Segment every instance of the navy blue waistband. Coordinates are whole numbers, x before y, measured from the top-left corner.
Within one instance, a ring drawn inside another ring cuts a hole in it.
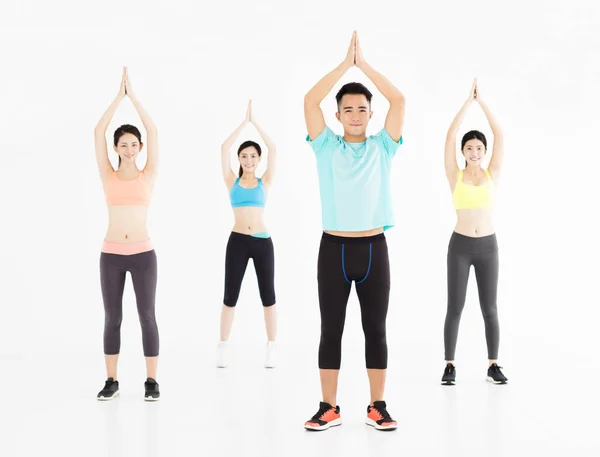
[[[335,243],[342,244],[365,244],[374,243],[378,242],[385,241],[385,237],[384,233],[369,236],[359,237],[349,237],[334,235],[324,232],[323,232],[322,236],[322,240]]]

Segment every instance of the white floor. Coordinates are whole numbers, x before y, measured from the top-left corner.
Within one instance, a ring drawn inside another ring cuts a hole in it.
[[[343,426],[319,433],[304,431],[302,425],[317,409],[319,398],[318,374],[315,368],[316,354],[311,347],[279,346],[280,367],[272,370],[262,368],[262,347],[258,345],[237,345],[229,369],[214,369],[212,350],[194,353],[180,353],[163,358],[159,376],[162,398],[157,404],[142,401],[144,376],[143,361],[138,355],[123,353],[120,368],[121,397],[110,402],[97,402],[94,395],[104,385],[102,358],[91,360],[88,354],[74,352],[67,360],[56,361],[49,355],[21,357],[2,355],[3,366],[8,368],[1,380],[3,393],[0,455],[9,457],[50,455],[75,456],[183,456],[191,455],[224,456],[288,456],[475,455],[498,456],[519,455],[600,456],[598,433],[598,398],[594,379],[579,378],[581,367],[516,365],[505,369],[511,384],[499,387],[485,382],[485,365],[471,360],[458,365],[458,384],[452,388],[438,385],[444,364],[424,363],[417,353],[427,351],[426,347],[389,348],[405,355],[405,364],[390,367],[386,397],[391,414],[400,424],[397,432],[379,432],[363,424],[368,400],[368,386],[362,364],[362,349],[346,346],[338,402],[342,408]],[[557,376],[544,382],[535,374],[542,370]]]

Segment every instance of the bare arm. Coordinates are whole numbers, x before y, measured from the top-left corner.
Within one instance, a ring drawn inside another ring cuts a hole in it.
[[[101,178],[103,182],[114,170],[108,157],[108,151],[106,137],[106,132],[111,121],[118,107],[125,96],[125,69],[123,73],[120,89],[117,96],[105,112],[97,124],[94,130],[95,150],[96,158]]]
[[[345,60],[333,70],[321,79],[304,97],[304,113],[307,130],[310,140],[313,140],[321,134],[326,126],[322,110],[321,111],[320,104],[347,70],[351,68],[355,63],[355,43],[356,33],[353,33],[347,55]]]
[[[270,137],[266,133],[258,124],[253,116],[251,114],[250,121],[254,126],[258,132],[262,139],[266,145],[267,151],[267,168],[262,178],[263,182],[268,185],[271,184],[276,173],[277,159],[277,151],[274,143]]]
[[[130,99],[138,114],[146,131],[147,139],[146,143],[147,153],[147,161],[143,172],[153,177],[156,175],[158,164],[158,134],[156,126],[148,113],[133,92],[128,77],[128,72],[126,67],[125,72],[125,84],[126,94]]]
[[[358,38],[356,35],[356,64],[375,85],[380,92],[388,101],[390,105],[385,123],[385,128],[387,132],[394,141],[398,142],[402,134],[405,115],[405,97],[388,79],[369,65],[364,59]]]
[[[497,180],[500,176],[504,155],[504,137],[503,132],[496,119],[490,111],[486,103],[484,102],[477,96],[476,100],[478,101],[490,125],[494,138],[492,156],[488,168],[493,180]]]
[[[231,147],[238,137],[241,132],[247,125],[250,121],[251,105],[251,101],[249,101],[246,117],[242,123],[234,130],[222,144],[221,149],[221,157],[223,178],[227,187],[230,189],[234,182],[235,182],[236,176],[231,167],[231,162],[230,151]]]
[[[474,81],[469,97],[464,104],[453,120],[448,130],[445,145],[445,156],[444,154],[446,175],[452,187],[455,183],[458,177],[459,169],[456,159],[456,137],[465,115],[468,109],[471,105],[474,99],[476,91],[476,82]]]

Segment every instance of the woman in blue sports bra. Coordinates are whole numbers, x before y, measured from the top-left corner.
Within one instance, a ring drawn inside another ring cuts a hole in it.
[[[224,142],[221,149],[223,178],[230,194],[231,205],[234,213],[235,221],[226,249],[225,270],[225,282],[217,366],[223,368],[228,366],[228,342],[233,320],[235,307],[238,299],[242,282],[249,259],[253,259],[264,313],[267,338],[265,368],[275,368],[276,312],[274,282],[274,251],[273,244],[263,220],[263,215],[267,194],[274,175],[276,160],[276,149],[274,143],[256,122],[252,115],[252,105],[250,100],[244,121]],[[254,174],[261,160],[262,151],[260,145],[252,141],[245,141],[239,147],[237,153],[240,165],[237,175],[232,171],[230,150],[240,133],[249,123],[253,124],[267,147],[268,159],[268,167],[261,180]]]

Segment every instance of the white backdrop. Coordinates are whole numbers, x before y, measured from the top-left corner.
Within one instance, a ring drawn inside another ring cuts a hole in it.
[[[445,131],[468,94],[473,77],[479,77],[479,91],[505,130],[506,156],[496,221],[501,254],[499,305],[501,332],[500,359],[511,381],[534,384],[548,374],[563,386],[551,404],[574,408],[588,401],[575,384],[600,375],[597,362],[598,294],[597,178],[600,164],[596,138],[600,92],[600,7],[594,2],[473,2],[310,2],[291,4],[284,2],[216,2],[204,7],[195,2],[10,2],[0,7],[0,150],[2,155],[0,193],[3,210],[0,303],[0,353],[6,367],[45,364],[38,376],[80,378],[93,394],[103,379],[102,342],[103,314],[97,261],[108,219],[93,151],[93,127],[118,91],[122,65],[128,65],[133,88],[159,128],[161,166],[150,211],[149,228],[159,259],[157,311],[163,361],[160,376],[167,376],[167,366],[199,363],[199,370],[212,369],[223,289],[224,250],[233,219],[220,171],[220,144],[243,119],[248,98],[252,98],[255,116],[276,142],[280,156],[277,180],[269,197],[266,218],[275,246],[281,346],[305,357],[306,377],[297,384],[319,398],[316,358],[319,334],[316,263],[320,231],[320,203],[314,154],[304,141],[303,94],[344,58],[352,31],[358,30],[366,61],[387,76],[407,97],[404,143],[394,161],[392,173],[396,227],[387,232],[392,270],[392,290],[388,323],[391,371],[403,379],[441,377],[446,293],[446,248],[455,220],[443,167]],[[483,375],[486,355],[483,325],[473,275],[459,335],[457,358],[466,370]],[[265,338],[255,276],[250,264],[242,290],[232,337],[234,344],[260,347]],[[382,128],[388,104],[357,68],[350,70],[322,104],[328,125],[341,134],[335,118],[335,92],[344,82],[361,81],[375,92],[370,134]],[[143,361],[132,287],[128,277],[122,338],[123,359],[139,368]],[[357,299],[352,296],[347,317],[344,365],[361,374],[363,341]],[[124,122],[142,126],[129,100],[124,100],[107,134]],[[492,136],[481,110],[473,104],[459,135],[474,127]],[[580,437],[588,436],[593,424],[587,420],[571,430]],[[251,127],[238,140],[259,138]],[[539,397],[539,406],[550,406],[548,398]],[[81,360],[92,370],[77,370]]]

